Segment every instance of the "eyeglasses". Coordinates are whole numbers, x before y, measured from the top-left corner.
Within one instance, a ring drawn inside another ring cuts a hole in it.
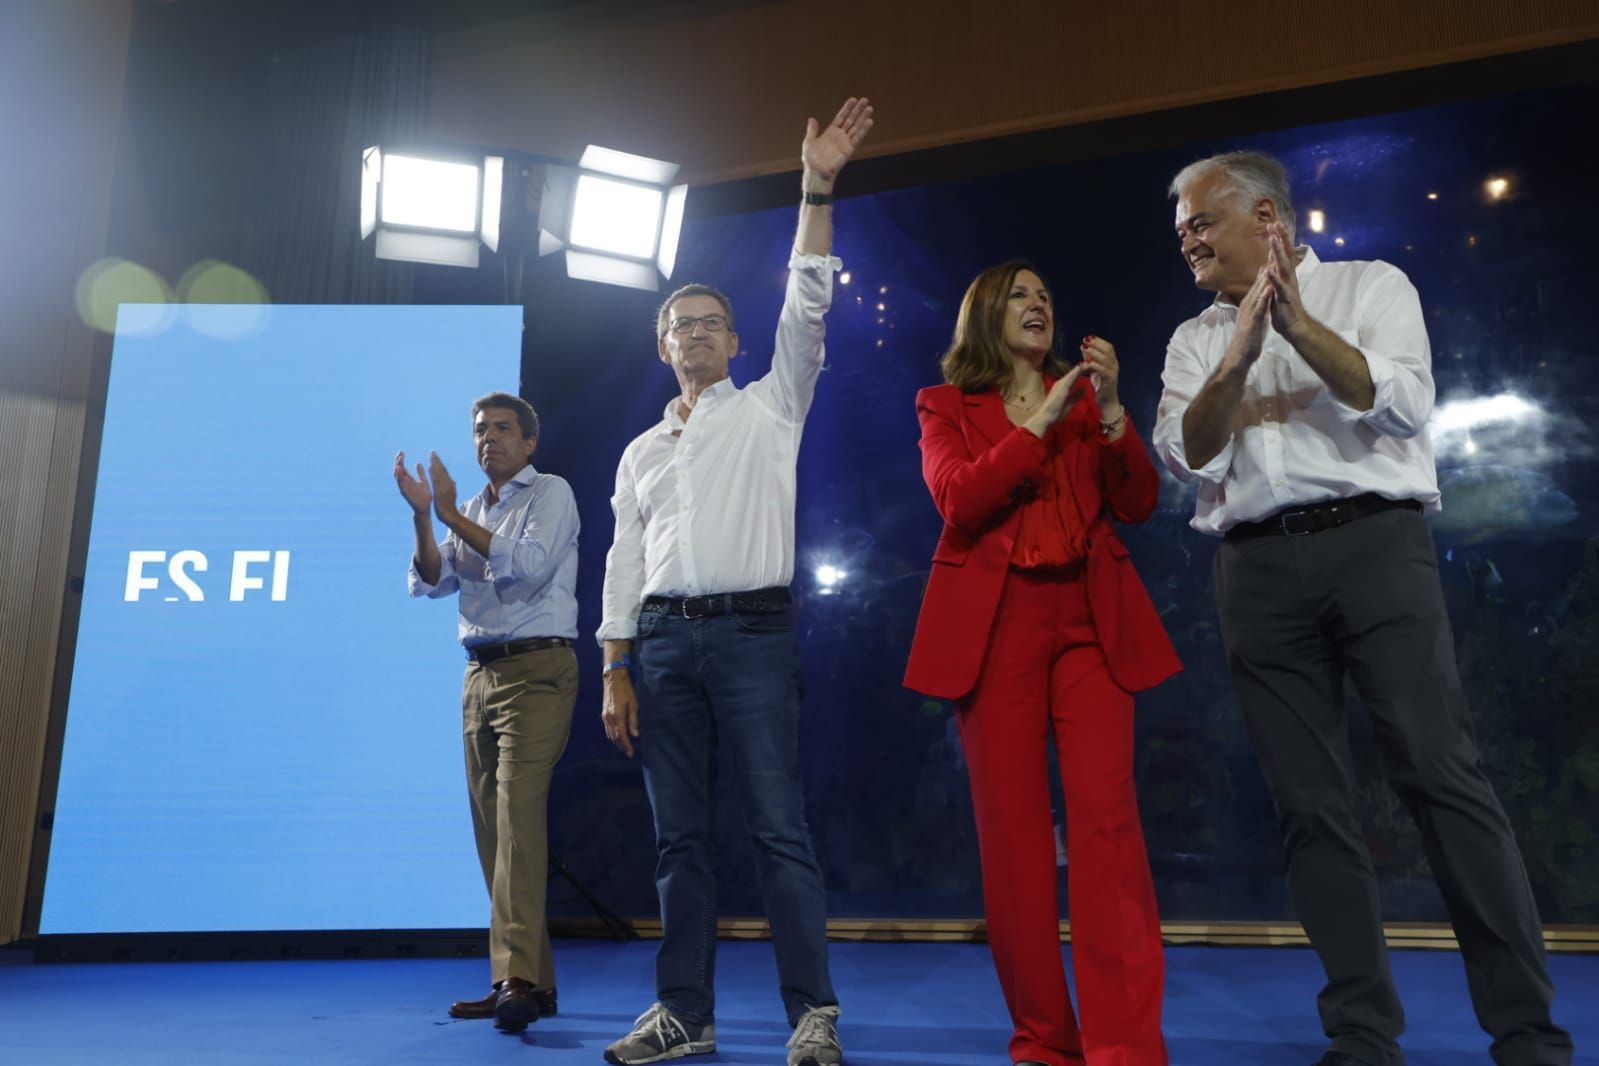
[[[680,334],[687,334],[692,332],[696,325],[703,325],[707,332],[719,332],[728,327],[728,316],[720,314],[710,314],[699,316],[685,316],[674,319],[669,324],[669,328],[672,332]]]

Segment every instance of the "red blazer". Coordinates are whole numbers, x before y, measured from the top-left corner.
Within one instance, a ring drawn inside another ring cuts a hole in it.
[[[1018,499],[1027,481],[1046,477],[1044,442],[1009,422],[998,390],[967,394],[948,384],[922,389],[917,396],[924,478],[945,524],[936,548],[904,680],[905,686],[936,697],[959,700],[975,686],[1009,563],[1019,523]],[[1093,620],[1114,681],[1129,692],[1150,688],[1179,671],[1182,665],[1109,517],[1139,523],[1153,514],[1158,498],[1159,478],[1130,420],[1121,439],[1108,444],[1100,434],[1098,409],[1091,386],[1084,382],[1080,398],[1065,412],[1062,430],[1087,538],[1086,581]]]

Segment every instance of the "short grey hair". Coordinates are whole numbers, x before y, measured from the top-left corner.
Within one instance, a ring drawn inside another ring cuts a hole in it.
[[[1243,198],[1249,208],[1263,199],[1271,200],[1287,231],[1290,244],[1294,241],[1296,230],[1296,213],[1292,204],[1287,173],[1281,162],[1266,153],[1251,151],[1230,151],[1190,163],[1179,171],[1169,185],[1169,195],[1173,198],[1180,198],[1188,186],[1197,180],[1218,171],[1225,174],[1236,195]]]

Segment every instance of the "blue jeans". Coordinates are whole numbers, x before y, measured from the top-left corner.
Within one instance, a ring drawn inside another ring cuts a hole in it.
[[[636,647],[640,742],[645,781],[653,808],[658,850],[656,877],[664,930],[656,965],[658,999],[677,1016],[696,1025],[712,1021],[714,1013],[714,968],[717,930],[716,879],[712,864],[718,745],[728,757],[756,854],[764,909],[771,928],[783,1000],[791,1026],[809,1007],[837,1004],[827,964],[824,886],[805,822],[798,740],[800,683],[793,611],[765,614],[737,614],[691,619],[648,610],[640,615]]]

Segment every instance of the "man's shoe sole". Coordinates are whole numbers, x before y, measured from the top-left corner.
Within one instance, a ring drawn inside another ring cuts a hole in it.
[[[509,1033],[516,1033],[525,1030],[531,1022],[537,1021],[540,1015],[537,1005],[529,998],[516,997],[496,1006],[494,1014],[494,1023],[496,1028]]]
[[[605,1061],[616,1066],[639,1066],[681,1058],[693,1055],[713,1053],[716,1049],[715,1040],[686,1043],[669,1049],[662,1053],[651,1057],[622,1059],[609,1049],[604,1052]]]

